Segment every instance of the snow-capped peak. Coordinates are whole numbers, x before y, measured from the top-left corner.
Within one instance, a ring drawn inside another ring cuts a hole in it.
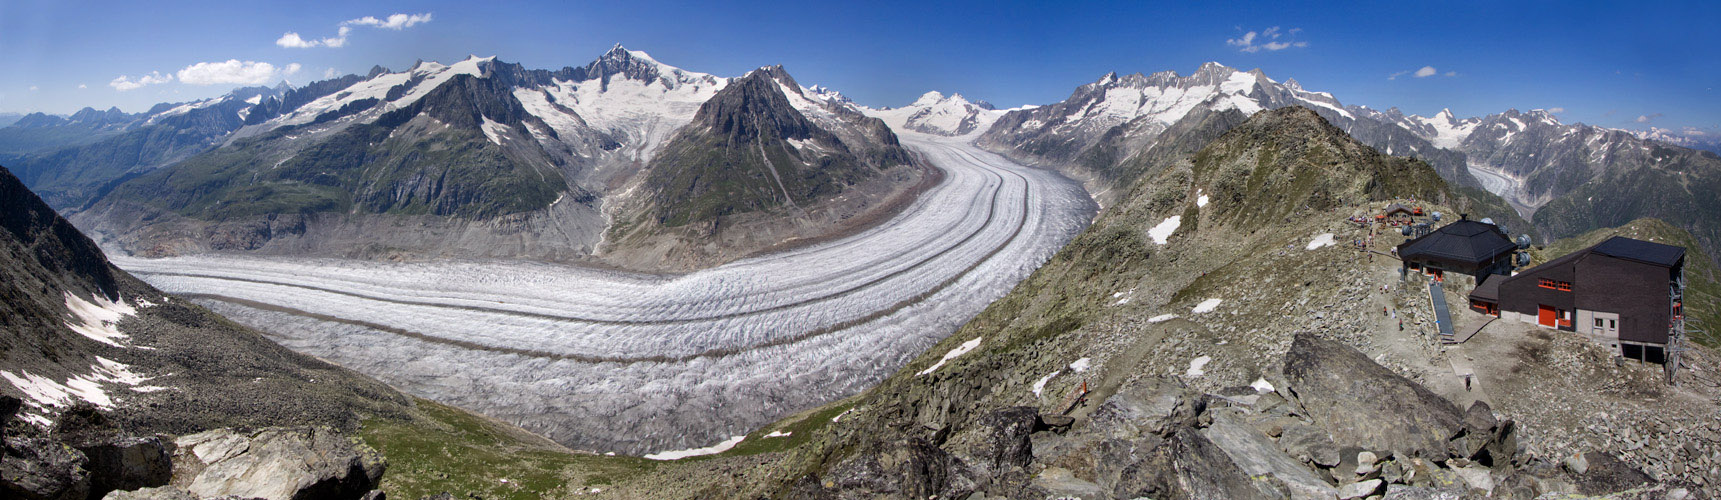
[[[940,102],[945,99],[944,95],[940,92],[936,91],[929,91],[910,104],[910,106],[929,106]]]

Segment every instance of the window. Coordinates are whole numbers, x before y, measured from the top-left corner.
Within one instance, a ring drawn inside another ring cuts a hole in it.
[[[1571,291],[1572,287],[1571,283],[1566,281],[1560,281],[1542,278],[1537,282],[1539,287],[1564,291]]]
[[[1604,320],[1600,318],[1596,318],[1595,320],[1594,318],[1594,326],[1598,328],[1600,328],[1604,326]]]

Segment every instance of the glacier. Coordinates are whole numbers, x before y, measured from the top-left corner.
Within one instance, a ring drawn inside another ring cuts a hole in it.
[[[579,449],[639,455],[665,450],[707,447],[788,415],[869,388],[948,335],[1048,259],[1090,221],[1097,208],[1079,185],[1051,171],[1025,167],[969,144],[975,134],[950,138],[897,130],[902,142],[945,171],[947,178],[890,221],[837,241],[745,259],[683,275],[650,275],[577,266],[517,261],[461,261],[391,262],[212,254],[156,259],[112,255],[116,264],[162,289],[188,297],[236,321],[260,329],[288,347],[368,374],[413,394],[479,411]]]

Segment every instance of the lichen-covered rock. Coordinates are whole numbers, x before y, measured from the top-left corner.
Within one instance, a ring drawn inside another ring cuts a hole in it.
[[[889,443],[878,443],[845,459],[832,468],[824,478],[814,475],[804,476],[794,484],[790,497],[825,499],[873,498],[892,499],[960,498],[976,491],[968,465],[924,439],[908,439]]]
[[[385,468],[378,460],[379,455],[360,442],[326,428],[269,428],[252,432],[242,432],[226,429],[204,432],[178,438],[177,467],[173,483],[201,497],[235,496],[264,498],[269,500],[358,499],[376,487]]]
[[[1396,452],[1402,455],[1442,460],[1448,455],[1448,439],[1463,426],[1463,413],[1452,403],[1420,385],[1381,366],[1350,346],[1304,333],[1297,335],[1286,357],[1284,373],[1311,417],[1328,431],[1339,446],[1355,446],[1370,450]]]
[[[86,468],[90,471],[91,483],[91,495],[98,497],[114,490],[133,490],[146,487],[156,487],[168,484],[172,477],[173,468],[172,459],[174,448],[173,440],[158,436],[142,437],[115,437],[78,445],[77,448],[89,459]]]
[[[170,486],[143,488],[135,490],[121,490],[112,492],[103,497],[103,500],[198,500],[198,497],[183,489]]]
[[[1279,438],[1279,446],[1294,458],[1323,467],[1336,467],[1340,460],[1338,447],[1335,445],[1325,429],[1299,423],[1284,427]]]
[[[88,495],[90,486],[89,474],[84,467],[88,459],[75,449],[57,441],[42,437],[17,435],[4,438],[4,453],[0,460],[0,497],[30,500],[82,500]]]

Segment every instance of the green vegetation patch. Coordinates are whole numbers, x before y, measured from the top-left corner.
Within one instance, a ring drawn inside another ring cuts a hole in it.
[[[462,410],[419,398],[416,402],[418,415],[404,421],[373,419],[364,422],[361,435],[366,444],[382,452],[389,462],[382,487],[390,497],[412,499],[447,491],[461,498],[473,493],[483,498],[533,499],[571,495],[589,487],[600,487],[653,471],[661,463],[641,458],[575,454],[530,441],[530,437]]]

